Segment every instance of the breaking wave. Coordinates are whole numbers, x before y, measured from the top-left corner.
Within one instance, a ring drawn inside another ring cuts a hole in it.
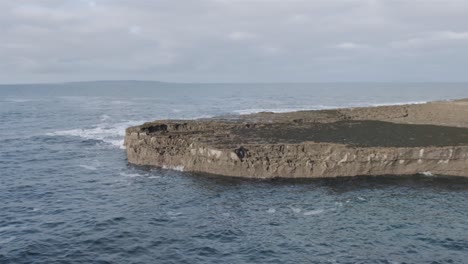
[[[161,168],[163,169],[170,170],[179,171],[183,172],[185,168],[183,168],[185,167],[181,165],[177,166],[169,166],[165,165]]]
[[[394,106],[398,105],[417,104],[423,104],[428,102],[426,101],[411,101],[407,102],[401,102],[379,103],[371,103],[367,102],[363,103],[355,103],[347,105],[318,105],[309,107],[293,108],[258,108],[248,109],[234,110],[233,113],[242,115],[253,114],[263,112],[281,113],[301,111],[323,110],[332,109],[344,108],[361,107]]]
[[[101,141],[108,144],[121,149],[125,149],[124,144],[125,129],[130,126],[137,125],[135,124],[144,123],[141,121],[128,121],[130,122],[125,122],[113,124],[102,124],[98,125],[88,128],[81,128],[66,130],[61,130],[45,134],[48,136],[58,136],[79,137],[84,139]]]
[[[121,176],[132,178],[138,177],[142,177],[146,176],[145,174],[133,173],[131,173],[121,172],[120,175]]]
[[[300,111],[320,110],[329,109],[340,108],[337,106],[315,106],[315,107],[295,108],[278,108],[250,109],[234,110],[233,113],[243,115],[258,113],[263,112],[282,113]]]

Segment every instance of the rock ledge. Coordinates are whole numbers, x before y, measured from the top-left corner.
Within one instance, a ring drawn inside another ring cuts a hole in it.
[[[371,175],[394,175],[433,174],[457,176],[468,176],[468,99],[455,101],[432,102],[425,104],[294,112],[276,114],[267,112],[241,116],[228,116],[208,119],[190,120],[165,120],[150,122],[139,126],[131,127],[126,130],[125,144],[129,163],[196,172],[202,172],[230,176],[254,178],[305,178]]]

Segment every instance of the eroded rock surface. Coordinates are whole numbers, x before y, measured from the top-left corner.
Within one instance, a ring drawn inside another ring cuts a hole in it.
[[[445,102],[434,102],[426,104],[295,112],[278,114],[262,113],[240,116],[228,116],[209,119],[155,121],[127,129],[125,141],[129,163],[146,165],[197,172],[204,172],[222,175],[254,178],[293,177],[328,177],[370,175],[403,175],[425,173],[459,176],[468,176],[468,100]]]

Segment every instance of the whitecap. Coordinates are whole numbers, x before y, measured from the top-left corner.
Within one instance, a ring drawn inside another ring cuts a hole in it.
[[[316,106],[303,108],[273,108],[267,109],[269,108],[259,109],[248,109],[234,110],[233,113],[243,115],[253,114],[262,112],[283,113],[289,112],[304,111],[317,110],[330,109],[339,108],[335,106],[327,106],[320,105]]]
[[[124,142],[125,131],[127,127],[135,125],[144,122],[140,121],[127,121],[129,122],[124,122],[112,124],[99,124],[89,128],[81,128],[65,130],[61,130],[45,134],[49,136],[79,137],[90,140],[98,140],[121,149],[125,149]]]
[[[301,209],[299,208],[290,207],[290,208],[293,212],[294,213],[300,213],[301,211]]]
[[[205,119],[211,118],[215,116],[213,115],[200,115],[198,116],[188,117],[184,119],[190,120]]]
[[[130,101],[117,100],[113,100],[109,102],[112,104],[117,105],[133,105],[134,103]]]
[[[151,176],[147,178],[151,179],[158,179],[162,177],[160,176]]]
[[[102,140],[105,142],[110,144],[123,150],[127,149],[126,148],[124,144],[124,139],[119,139],[121,140]]]
[[[167,215],[172,216],[179,216],[183,214],[182,212],[174,212],[171,211],[167,212]]]
[[[100,119],[102,120],[100,121],[105,121],[110,119],[110,116],[103,114],[105,115],[101,115]]]
[[[429,102],[427,101],[408,101],[406,102],[400,102],[382,103],[364,103],[359,105],[364,106],[372,106],[376,107],[381,106],[393,106],[404,105],[408,105],[425,104]]]
[[[30,102],[35,100],[31,99],[17,98],[16,98],[9,98],[4,100],[7,102],[16,103],[25,103]]]
[[[303,111],[319,110],[334,109],[340,108],[359,107],[363,107],[394,106],[401,105],[420,104],[424,104],[428,101],[409,101],[407,102],[401,102],[367,103],[369,102],[361,103],[355,103],[351,105],[317,105],[308,107],[298,108],[258,108],[246,109],[234,110],[233,113],[242,115],[253,114],[263,112],[284,113],[288,112]]]
[[[318,215],[324,212],[326,210],[320,209],[315,210],[309,211],[304,213],[304,216],[309,216]]]
[[[366,199],[362,197],[358,197],[357,199],[361,201],[366,201]]]
[[[135,173],[129,173],[121,172],[120,175],[121,176],[133,178],[137,177],[141,177],[146,176],[141,174]]]
[[[93,166],[87,165],[79,165],[79,167],[81,167],[85,169],[93,171],[97,170],[97,168]]]
[[[267,214],[268,213],[272,214],[276,212],[276,209],[272,208],[270,208],[267,210]]]

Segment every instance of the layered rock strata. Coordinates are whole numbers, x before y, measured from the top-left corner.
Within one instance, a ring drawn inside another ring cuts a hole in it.
[[[256,114],[240,116],[228,116],[209,119],[191,120],[165,120],[146,123],[140,126],[131,127],[126,130],[125,144],[129,163],[154,166],[165,168],[251,178],[307,178],[370,175],[411,175],[421,173],[460,176],[468,176],[468,99],[458,101],[434,102],[425,104],[294,112],[277,114],[264,112]]]

